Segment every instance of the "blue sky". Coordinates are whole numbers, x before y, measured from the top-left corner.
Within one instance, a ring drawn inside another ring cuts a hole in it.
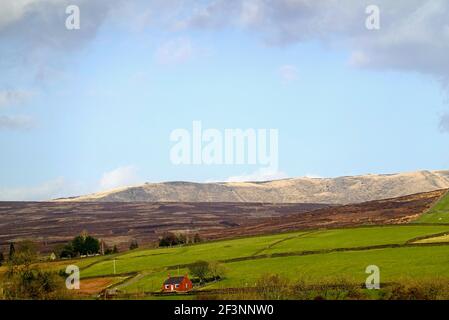
[[[218,2],[183,2],[188,10],[176,17],[160,15],[164,20],[136,26],[132,21],[132,15],[120,19],[114,11],[85,38],[73,38],[80,44],[66,44],[56,32],[29,46],[27,31],[20,31],[27,22],[20,14],[16,21],[0,23],[0,48],[8,48],[10,55],[0,63],[0,198],[4,200],[41,200],[59,196],[70,196],[134,183],[178,180],[201,181],[224,181],[232,177],[254,177],[260,168],[253,165],[174,166],[170,161],[170,131],[179,128],[191,129],[192,121],[200,120],[204,128],[279,129],[279,175],[292,177],[310,175],[321,177],[421,170],[447,169],[449,165],[448,137],[444,119],[448,110],[445,66],[438,68],[440,50],[429,41],[392,42],[389,47],[379,40],[391,38],[392,26],[381,28],[373,40],[361,30],[354,32],[342,31],[328,39],[323,39],[321,32],[332,33],[332,28],[314,31],[313,17],[304,22],[308,29],[307,37],[299,36],[282,43],[273,42],[264,25],[277,23],[272,16],[249,26],[236,23],[233,8],[223,17],[205,16],[220,22],[220,26],[204,23],[176,28],[168,27],[188,17],[193,22],[198,5],[205,12]],[[354,63],[354,53],[361,50],[368,56],[384,58],[366,65]],[[410,12],[429,12],[429,21],[435,18],[419,1],[412,1]],[[417,33],[432,32],[437,26],[416,26]],[[83,27],[83,12],[90,9],[81,0],[81,31]],[[423,62],[418,50],[426,51],[431,62]],[[363,30],[365,12],[355,14]],[[94,10],[112,12],[98,1],[99,7]],[[346,2],[345,12],[359,8]],[[53,46],[53,37],[63,45],[63,49]],[[33,0],[22,0],[24,8],[33,4]],[[302,19],[300,7],[294,25]],[[152,9],[136,1],[138,8]],[[287,32],[284,25],[278,35]],[[446,9],[444,2],[435,1]],[[55,29],[61,20],[55,19]],[[46,1],[35,1],[38,6]]]

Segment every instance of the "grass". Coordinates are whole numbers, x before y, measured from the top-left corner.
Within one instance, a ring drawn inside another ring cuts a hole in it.
[[[297,256],[246,261],[227,264],[228,272],[225,280],[210,285],[210,288],[239,287],[251,286],[265,273],[276,273],[294,280],[305,280],[313,283],[324,278],[335,279],[342,277],[349,277],[360,283],[364,283],[367,276],[365,272],[366,267],[370,265],[376,265],[380,268],[381,276],[381,282],[394,282],[406,277],[421,278],[427,278],[436,276],[449,278],[449,246],[439,246],[435,247],[416,247],[372,250],[311,255],[307,256]]]
[[[380,269],[382,282],[399,282],[403,279],[411,278],[416,279],[429,279],[436,276],[449,280],[449,246],[436,246],[434,247],[415,247],[393,248],[335,253],[260,259],[229,263],[226,264],[226,275],[224,280],[210,284],[204,289],[252,287],[261,276],[269,273],[278,274],[294,281],[302,280],[311,283],[315,283],[327,279],[349,278],[358,283],[363,284],[367,276],[365,272],[367,265],[377,265]],[[167,278],[167,270],[150,274],[129,285],[120,289],[126,292],[141,292],[156,291],[160,289],[162,282]],[[181,268],[179,274],[183,274],[188,271]]]
[[[444,195],[442,199],[435,204],[432,208],[418,219],[414,222],[423,223],[449,223],[449,192]]]
[[[263,254],[281,253],[338,248],[346,248],[375,245],[394,244],[400,244],[416,237],[449,231],[449,226],[425,226],[405,225],[403,226],[373,227],[307,232],[299,232],[247,238],[213,242],[196,245],[161,249],[139,250],[117,256],[115,264],[117,274],[122,274],[135,272],[150,271],[156,272],[161,271],[170,266],[182,266],[199,260],[216,261],[247,257]],[[112,259],[100,261],[81,271],[81,277],[89,277],[109,275],[113,274],[113,263]]]
[[[186,273],[188,269],[182,266],[200,260],[213,261],[247,257],[245,261],[225,263],[226,275],[224,280],[209,285],[205,288],[218,288],[251,286],[261,275],[268,273],[277,273],[292,279],[302,279],[307,278],[312,281],[328,277],[353,277],[361,283],[366,279],[365,268],[373,263],[381,268],[382,281],[396,280],[403,276],[423,277],[437,275],[449,276],[449,246],[397,248],[327,253],[320,253],[304,256],[274,257],[254,260],[254,256],[260,255],[340,248],[352,248],[391,244],[403,244],[415,238],[449,231],[449,226],[427,225],[403,225],[399,226],[365,227],[348,229],[322,230],[290,233],[213,242],[181,247],[157,249],[141,249],[116,256],[116,273],[138,273],[138,275],[119,287],[122,292],[139,293],[159,290],[168,273],[173,275]],[[100,260],[81,271],[81,276],[85,278],[110,275],[113,271],[113,260]],[[169,271],[166,267],[174,267]]]
[[[212,242],[195,245],[170,248],[141,250],[138,250],[123,254],[116,258],[116,273],[123,273],[138,272],[148,270],[160,271],[169,266],[184,265],[200,260],[215,261],[225,259],[251,256],[258,251],[271,245],[285,238],[287,234],[279,234],[270,236],[254,237],[240,239]],[[81,276],[86,277],[98,276],[113,273],[113,260],[106,260],[93,265],[82,271]],[[299,235],[305,232],[298,232],[293,235]]]
[[[391,244],[402,244],[411,239],[417,237],[444,232],[449,230],[449,226],[429,226],[425,227],[409,225],[407,226],[392,226],[364,228],[342,229],[323,231],[319,231],[308,234],[304,237],[299,236],[288,239],[264,251],[264,253],[279,253],[296,251],[317,250],[337,248],[344,248],[373,246]]]

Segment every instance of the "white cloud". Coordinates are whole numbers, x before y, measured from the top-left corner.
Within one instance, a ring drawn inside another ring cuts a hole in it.
[[[99,28],[110,15],[111,11],[119,7],[125,0],[112,1],[108,0],[78,0],[74,3],[81,8],[81,28],[75,32],[70,31],[65,28],[65,21],[67,17],[66,10],[67,5],[75,4],[70,0],[14,0],[12,1],[0,1],[0,61],[2,61],[2,68],[10,68],[12,72],[21,72],[16,69],[21,68],[23,74],[28,74],[38,82],[42,77],[42,69],[50,69],[61,70],[61,66],[69,60],[74,52],[78,52],[94,39]],[[48,77],[48,72],[44,75]]]
[[[268,44],[284,46],[309,41],[320,41],[333,47],[345,48],[352,53],[351,61],[354,66],[382,69],[393,69],[419,72],[445,78],[449,78],[449,61],[446,56],[449,51],[449,1],[445,0],[426,1],[422,0],[379,0],[375,3],[380,7],[381,29],[373,31],[365,28],[365,21],[368,16],[365,12],[366,6],[374,4],[369,0],[343,0],[339,1],[331,0],[314,1],[306,0],[260,0],[248,2],[248,0],[216,0],[206,5],[184,21],[184,26],[192,28],[211,28],[233,26],[247,28],[259,34]]]
[[[296,67],[292,65],[283,65],[285,66],[281,66],[278,71],[280,76],[282,80],[286,82],[290,82],[294,81],[298,79],[298,72]]]
[[[78,186],[72,184],[66,181],[64,178],[61,177],[56,179],[45,182],[39,185],[27,187],[11,188],[0,187],[0,201],[43,201],[71,195],[75,195],[79,190]]]
[[[30,99],[33,95],[33,92],[24,90],[2,90],[4,91],[0,91],[0,108],[12,105],[15,105],[23,103]]]
[[[31,129],[35,127],[35,123],[33,119],[31,117],[25,116],[1,116],[0,114],[0,130],[24,130]]]
[[[141,183],[141,181],[138,176],[137,172],[137,168],[134,166],[123,166],[125,167],[120,167],[108,172],[104,173],[100,181],[100,186],[101,190],[107,190],[127,186],[129,186]]]
[[[4,27],[13,22],[22,18],[25,13],[26,7],[33,3],[43,2],[39,0],[16,0],[14,1],[2,1],[0,7],[1,8],[0,13],[0,28]]]
[[[277,171],[267,168],[261,168],[250,174],[245,174],[237,176],[232,176],[227,179],[226,182],[244,182],[251,181],[249,182],[267,181],[283,179],[288,178],[288,175],[283,172]]]
[[[240,14],[239,20],[241,24],[245,26],[249,26],[256,25],[260,23],[264,16],[264,10],[263,1],[259,0],[244,0],[242,3],[242,8]]]
[[[184,27],[206,29],[231,26],[247,28],[254,33],[258,33],[269,45],[284,46],[311,41],[319,41],[329,47],[344,49],[350,52],[349,65],[354,67],[381,70],[393,70],[419,73],[432,76],[441,82],[443,88],[449,93],[449,59],[447,58],[449,50],[449,0],[434,0],[430,1],[420,0],[377,0],[374,4],[380,8],[380,30],[369,30],[364,26],[368,16],[365,11],[368,5],[373,5],[372,0],[322,0],[318,1],[304,0],[256,0],[249,2],[245,0],[217,0],[207,4],[183,22]],[[444,125],[446,121],[443,117],[441,121]]]
[[[178,38],[166,42],[161,45],[157,50],[155,54],[155,59],[159,64],[168,65],[174,65],[184,63],[191,59],[194,53],[194,49],[190,39],[186,38]]]

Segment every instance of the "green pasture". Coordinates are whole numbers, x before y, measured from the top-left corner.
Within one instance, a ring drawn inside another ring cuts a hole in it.
[[[425,223],[449,223],[449,192],[432,207],[429,211],[424,214],[418,219],[414,222]]]
[[[265,273],[277,273],[296,278],[310,277],[355,276],[365,277],[364,271],[367,265],[374,264],[384,267],[388,276],[407,275],[401,265],[408,266],[412,271],[417,268],[426,267],[422,274],[442,274],[436,267],[440,266],[449,271],[449,247],[398,248],[377,250],[367,250],[348,252],[321,253],[302,256],[274,257],[255,260],[255,256],[277,253],[287,253],[344,248],[353,248],[392,244],[402,244],[414,238],[436,234],[449,231],[449,226],[403,225],[401,226],[367,227],[347,229],[307,231],[213,242],[195,245],[171,248],[138,250],[116,256],[116,274],[137,273],[141,275],[122,286],[121,290],[131,292],[152,291],[160,289],[161,284],[168,274],[184,274],[187,270],[184,265],[200,260],[213,261],[246,257],[245,261],[225,263],[226,279],[210,286],[240,286],[244,282],[253,281]],[[81,271],[81,277],[88,277],[109,275],[113,273],[113,258],[99,261]],[[448,262],[441,266],[438,261],[446,257],[435,253],[445,252]],[[437,257],[440,259],[431,267],[425,263]]]

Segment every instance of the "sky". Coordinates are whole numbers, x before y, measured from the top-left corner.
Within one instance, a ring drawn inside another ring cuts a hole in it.
[[[0,6],[0,200],[41,200],[77,195],[148,182],[175,181],[226,181],[263,180],[303,176],[320,177],[449,169],[449,58],[449,2],[444,0],[423,1],[417,0],[378,1],[337,0],[238,0],[232,1],[142,0],[2,0]],[[175,165],[169,156],[175,142],[169,140],[174,129],[185,129],[191,133],[194,121],[200,121],[203,128],[223,132],[227,129],[277,129],[279,165],[272,171],[258,164]],[[80,29],[68,30],[66,7],[77,4],[80,15]],[[370,30],[366,26],[368,5],[379,7],[379,29]]]

